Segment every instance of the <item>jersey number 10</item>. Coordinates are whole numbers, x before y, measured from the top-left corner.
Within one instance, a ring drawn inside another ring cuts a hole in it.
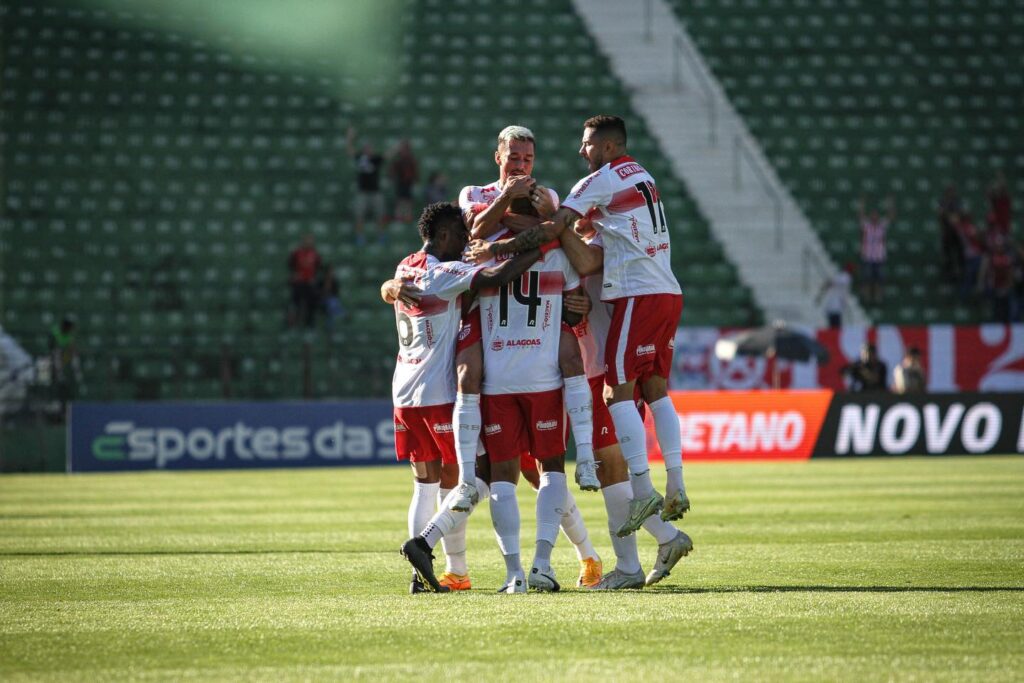
[[[499,296],[499,327],[507,327],[509,323],[509,293],[519,303],[528,307],[527,326],[536,327],[537,311],[542,301],[540,294],[539,279],[539,271],[528,271],[527,273],[502,287]],[[524,292],[524,282],[527,287]]]

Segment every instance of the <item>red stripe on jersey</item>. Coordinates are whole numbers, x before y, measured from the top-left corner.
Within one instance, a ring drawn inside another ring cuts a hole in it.
[[[614,194],[608,206],[608,210],[615,213],[625,213],[646,205],[646,201],[643,195],[634,187],[630,187],[619,191]]]
[[[539,279],[539,289],[541,295],[561,294],[565,281],[563,272],[541,272]]]
[[[434,315],[442,312],[446,310],[449,302],[435,295],[426,295],[421,297],[417,306],[409,306],[398,301],[398,306],[400,311],[412,317]]]

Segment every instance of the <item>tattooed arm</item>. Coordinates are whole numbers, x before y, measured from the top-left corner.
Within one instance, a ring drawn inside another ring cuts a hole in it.
[[[517,253],[539,247],[559,237],[566,228],[570,228],[578,217],[576,213],[566,208],[560,208],[550,220],[519,234],[515,238],[496,242],[488,242],[477,240],[470,243],[464,256],[464,261],[480,263],[501,255]]]

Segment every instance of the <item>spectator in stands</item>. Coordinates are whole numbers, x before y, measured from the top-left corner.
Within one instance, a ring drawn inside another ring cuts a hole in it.
[[[989,222],[1004,235],[1009,235],[1011,231],[1012,213],[1012,204],[1005,177],[1002,171],[998,170],[988,192],[989,210]]]
[[[984,237],[967,212],[952,214],[952,220],[960,240],[963,266],[960,290],[960,298],[962,303],[967,303],[979,289],[979,272],[984,249]]]
[[[944,190],[938,206],[938,216],[943,264],[943,271],[947,279],[954,282],[960,281],[963,270],[963,256],[960,239],[956,226],[955,218],[962,212],[963,208],[956,187],[952,184],[948,184]]]
[[[54,399],[59,402],[61,415],[65,414],[68,403],[76,398],[81,380],[81,371],[75,335],[76,331],[76,322],[72,316],[66,314],[60,323],[54,324],[49,333],[48,342]]]
[[[900,364],[895,367],[893,373],[893,392],[900,394],[923,393],[927,391],[925,372],[921,362],[921,353],[917,347],[910,347],[906,352]]]
[[[853,265],[848,262],[842,270],[823,282],[816,300],[820,304],[824,302],[823,307],[828,326],[834,329],[842,327],[842,317],[847,307],[851,288]]]
[[[991,317],[993,321],[1008,324],[1017,319],[1016,278],[1020,261],[1018,251],[1012,247],[1009,239],[998,232],[991,240],[991,247],[982,258],[978,276],[978,281],[991,301],[992,310]]]
[[[423,200],[425,205],[440,202],[445,202],[450,200],[449,191],[447,184],[448,180],[445,174],[441,171],[435,171],[430,174],[427,185],[424,191],[424,195]]]
[[[308,234],[303,237],[302,243],[290,254],[288,261],[289,281],[291,292],[291,305],[288,318],[289,326],[295,326],[297,319],[301,319],[306,327],[312,327],[319,298],[316,282],[318,272],[321,265],[321,259],[315,247],[313,234]]]
[[[847,378],[850,391],[855,392],[866,392],[887,391],[887,379],[888,375],[886,364],[879,359],[876,346],[866,342],[862,347],[860,357],[857,361],[842,368],[841,373]]]
[[[419,172],[417,160],[407,139],[402,139],[392,153],[389,169],[389,174],[392,181],[395,193],[395,202],[393,214],[396,220],[410,223],[412,215],[412,205],[414,186],[419,179]]]
[[[891,197],[887,199],[887,217],[882,219],[877,209],[873,209],[868,216],[865,212],[865,202],[862,197],[858,206],[858,217],[861,229],[861,249],[862,271],[861,276],[862,296],[866,302],[880,304],[883,297],[884,268],[887,256],[886,243],[886,236],[888,229],[895,217],[894,203]]]
[[[325,316],[325,323],[328,334],[333,332],[335,321],[343,318],[345,313],[344,308],[340,301],[338,281],[332,264],[326,263],[321,271],[318,289],[320,300]]]
[[[368,210],[378,224],[379,235],[378,239],[382,244],[385,238],[386,218],[385,220],[383,197],[380,185],[380,178],[383,161],[383,157],[376,151],[371,143],[365,142],[358,151],[355,146],[356,130],[350,127],[347,136],[347,151],[354,161],[357,177],[357,183],[355,201],[355,228],[357,245],[365,244],[364,224]]]

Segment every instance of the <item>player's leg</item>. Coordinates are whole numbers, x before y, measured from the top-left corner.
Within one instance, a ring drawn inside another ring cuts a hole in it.
[[[576,447],[576,481],[582,490],[597,491],[599,486],[596,475],[592,442],[593,428],[593,401],[589,384],[587,380],[577,337],[569,326],[562,322],[559,346],[559,363],[563,378],[565,410],[568,414]]]
[[[519,454],[527,445],[523,435],[525,423],[512,396],[500,395],[484,397],[482,408],[484,423],[484,440],[490,464],[490,512],[499,547],[506,565],[506,582],[498,592],[521,593],[526,591],[526,582],[520,555],[520,533],[521,523],[516,491],[516,483],[519,477]]]
[[[454,435],[448,434],[451,438],[451,458],[443,458],[440,487],[438,495],[438,510],[421,534],[428,539],[428,544],[434,547],[437,541],[434,536],[439,537],[445,556],[446,570],[439,578],[439,583],[451,590],[468,590],[471,586],[466,555],[466,522],[473,506],[469,510],[451,511],[449,506],[456,495],[456,488],[459,482],[459,468],[455,458]],[[429,533],[436,528],[434,534]]]
[[[424,591],[427,584],[435,590],[442,590],[434,575],[432,566],[433,556],[431,550],[417,535],[429,522],[433,513],[435,501],[440,485],[441,463],[440,454],[431,447],[430,437],[425,435],[422,421],[417,413],[417,409],[395,409],[395,441],[398,458],[410,461],[414,477],[413,491],[407,518],[410,539],[402,545],[401,553],[412,565],[414,573],[410,591],[414,593]]]
[[[662,451],[667,473],[667,482],[665,502],[662,512],[662,518],[668,521],[682,518],[689,509],[690,505],[684,486],[681,447],[681,434],[678,417],[675,407],[667,393],[667,381],[664,377],[653,375],[644,379],[643,386],[644,398],[651,412],[659,445]]]
[[[480,326],[479,311],[463,317],[457,344],[456,365],[458,387],[453,418],[459,474],[459,493],[452,501],[455,510],[466,511],[479,500],[479,493],[474,485],[476,477],[476,464],[481,433],[482,418],[480,404],[480,394],[483,370],[482,346],[480,340]]]
[[[628,520],[633,494],[629,478],[629,471],[618,444],[613,444],[599,448],[596,454],[602,464],[599,473],[601,478],[602,492],[608,519],[608,528],[612,544],[616,557],[616,565],[612,571],[608,572],[594,588],[600,590],[614,590],[634,588],[642,588],[644,584],[644,576],[640,562],[635,534],[619,536],[616,531]]]
[[[642,343],[645,329],[642,307],[644,297],[629,297],[613,301],[612,320],[606,345],[606,381],[611,388],[611,395],[608,404],[623,455],[630,472],[630,480],[633,492],[629,519],[616,531],[620,535],[627,535],[638,529],[644,520],[661,509],[663,497],[655,491],[650,477],[644,424],[634,400],[635,382],[653,358],[649,344]],[[654,311],[647,315],[660,316],[660,312]]]
[[[560,524],[562,531],[573,545],[581,565],[581,578],[591,585],[600,579],[601,569],[601,559],[591,541],[587,528],[571,491],[567,491],[565,510],[561,518]],[[526,452],[520,457],[520,466],[522,477],[527,480],[535,492],[539,490],[541,483],[541,476],[535,459]]]
[[[550,563],[551,555],[567,505],[568,490],[565,473],[564,405],[561,390],[520,395],[520,401],[529,418],[527,424],[535,427],[528,432],[530,453],[536,458],[540,475],[540,482],[536,503],[536,542],[534,559],[529,577],[529,587],[544,591],[558,591],[560,587]]]

